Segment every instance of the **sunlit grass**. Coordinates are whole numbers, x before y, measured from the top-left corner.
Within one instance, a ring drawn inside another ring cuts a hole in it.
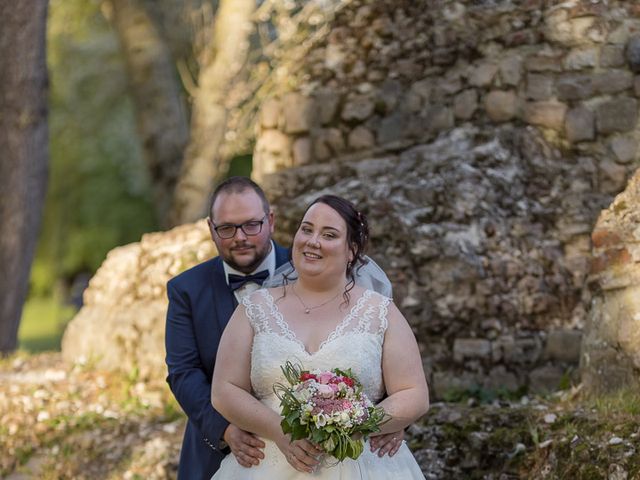
[[[25,304],[18,336],[19,348],[32,353],[52,350],[59,351],[64,327],[76,311],[73,307],[61,304],[54,296],[44,298],[31,298]]]
[[[625,414],[637,416],[640,415],[640,393],[637,388],[628,387],[617,391],[613,393],[606,394],[590,399],[590,406],[602,415]]]

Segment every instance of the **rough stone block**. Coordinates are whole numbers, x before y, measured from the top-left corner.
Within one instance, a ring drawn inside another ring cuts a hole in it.
[[[602,103],[596,107],[596,119],[597,131],[602,134],[608,134],[616,132],[626,132],[635,129],[638,119],[638,102],[635,98],[627,97],[620,97]]]
[[[516,391],[521,386],[515,374],[506,370],[504,366],[500,365],[491,369],[488,376],[485,380],[483,386],[486,389],[495,391],[499,390]]]
[[[471,338],[459,338],[454,340],[453,353],[455,362],[461,363],[467,359],[475,359],[486,360],[490,358],[491,352],[491,342],[485,339]]]
[[[329,88],[325,88],[317,91],[314,96],[316,107],[321,125],[326,125],[333,121],[337,113],[340,101],[340,95],[334,90]]]
[[[608,248],[613,247],[622,247],[622,239],[617,232],[600,227],[597,227],[592,233],[591,237],[593,246],[596,249]]]
[[[453,113],[449,107],[442,105],[434,105],[427,108],[425,112],[425,116],[428,129],[433,132],[437,132],[453,128],[455,123]]]
[[[602,191],[609,193],[617,193],[623,190],[626,184],[627,173],[627,169],[623,166],[609,159],[604,159],[599,165],[601,188]]]
[[[282,104],[285,132],[289,134],[298,134],[308,132],[311,128],[313,118],[315,118],[313,101],[309,98],[298,93],[289,93],[283,97]]]
[[[540,102],[531,102],[526,104],[524,112],[524,120],[531,124],[558,131],[562,131],[564,127],[566,113],[568,108],[566,104],[555,101],[542,101]]]
[[[392,79],[387,79],[380,88],[376,102],[376,109],[379,113],[384,114],[390,112],[395,108],[404,89],[402,85],[399,81]]]
[[[513,119],[518,116],[519,105],[517,95],[512,91],[500,91],[494,90],[487,95],[485,99],[485,108],[490,119],[495,122],[505,122]]]
[[[403,139],[407,128],[407,116],[397,112],[382,119],[376,128],[376,137],[380,144],[384,144]]]
[[[567,138],[570,142],[591,141],[595,139],[595,116],[593,112],[584,106],[580,106],[570,110],[567,113],[565,121],[565,131]]]
[[[582,338],[582,332],[574,330],[554,330],[548,333],[544,356],[549,359],[575,364],[579,363]]]
[[[478,388],[482,383],[481,379],[467,372],[462,373],[450,371],[436,371],[433,375],[433,384],[430,386],[433,393],[434,398],[441,398],[449,392],[454,392],[467,391]]]
[[[498,70],[498,66],[493,63],[484,63],[476,67],[471,70],[468,80],[470,85],[477,87],[487,87],[491,85],[496,74]]]
[[[534,336],[514,339],[512,336],[502,336],[496,341],[501,351],[502,359],[507,363],[530,365],[535,364],[539,359],[542,352],[542,347],[539,339]]]
[[[374,111],[375,103],[368,95],[352,95],[347,101],[342,111],[341,118],[348,122],[362,122],[371,116]]]
[[[422,80],[412,84],[410,90],[420,96],[423,103],[429,103],[431,96],[432,82],[429,80]]]
[[[312,145],[311,140],[307,137],[303,137],[295,140],[293,144],[292,149],[293,161],[295,166],[310,164],[312,159],[311,155]]]
[[[315,139],[313,147],[313,157],[319,160],[325,160],[336,154],[341,153],[345,148],[345,144],[343,136],[340,130],[335,128],[330,128],[322,131]]]
[[[527,87],[526,94],[528,98],[535,100],[547,100],[553,96],[554,78],[548,74],[543,74],[529,73],[527,76]]]
[[[421,66],[412,59],[399,59],[391,68],[392,71],[397,71],[400,76],[411,79],[417,78],[421,71]]]
[[[475,89],[468,89],[457,95],[454,100],[454,117],[466,120],[470,119],[478,108],[478,96]]]
[[[499,65],[500,76],[504,85],[516,86],[520,83],[522,75],[523,61],[520,56],[513,55],[513,56],[503,59]]]
[[[617,68],[625,66],[624,45],[605,45],[601,48],[600,57],[600,67],[605,68]]]
[[[557,56],[535,55],[527,58],[525,64],[526,70],[532,72],[559,72],[563,71],[563,66],[562,57],[558,55]]]
[[[634,138],[626,136],[615,136],[610,143],[610,147],[619,163],[627,164],[635,160],[637,156],[638,148],[638,143]]]
[[[588,68],[593,68],[597,65],[598,59],[598,47],[582,47],[584,48],[574,49],[569,52],[565,58],[564,65],[567,70],[580,70]]]
[[[263,128],[269,129],[273,128],[277,128],[279,122],[281,110],[281,106],[279,101],[274,98],[268,99],[262,104],[260,114],[260,122]]]
[[[634,80],[634,94],[638,97],[640,97],[640,76],[636,76]]]
[[[597,93],[608,94],[618,93],[633,87],[634,79],[632,73],[626,70],[610,70],[605,72],[598,74],[593,77],[593,85]]]
[[[298,93],[289,93],[282,98],[282,114],[284,118],[284,132],[290,134],[295,134],[306,133],[310,130],[316,115],[313,100],[305,96]]]
[[[412,113],[416,113],[421,111],[422,107],[422,100],[420,96],[415,91],[409,90],[405,95],[402,101],[400,108],[402,112]]]
[[[594,93],[593,79],[591,76],[582,74],[564,74],[557,79],[556,88],[560,100],[577,100],[591,97]]]
[[[559,388],[565,372],[563,369],[557,366],[552,366],[550,365],[537,368],[532,371],[529,376],[529,391],[536,394],[542,394],[554,392]]]
[[[291,146],[291,138],[277,130],[266,130],[260,136],[256,145],[256,150],[279,154],[282,155],[288,153]]]
[[[620,267],[634,263],[632,256],[626,248],[620,248],[618,249],[610,249],[599,255],[592,258],[590,269],[590,275],[598,274],[608,270],[616,269],[616,270],[620,271]]]
[[[349,148],[356,150],[367,149],[373,147],[375,144],[375,137],[373,133],[367,128],[363,126],[359,126],[353,130],[349,133],[348,140],[348,144]]]
[[[635,73],[640,73],[640,35],[636,35],[629,39],[626,48],[625,53],[626,59],[630,69]]]

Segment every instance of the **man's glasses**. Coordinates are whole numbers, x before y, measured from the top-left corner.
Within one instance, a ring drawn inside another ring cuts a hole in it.
[[[245,235],[250,236],[258,235],[261,231],[267,215],[266,215],[259,221],[254,220],[248,221],[241,224],[225,224],[217,226],[214,225],[214,229],[219,237],[223,239],[229,239],[235,237],[238,227],[242,230]]]

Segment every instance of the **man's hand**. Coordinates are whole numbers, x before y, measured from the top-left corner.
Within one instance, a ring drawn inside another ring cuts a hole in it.
[[[369,439],[371,451],[375,453],[378,449],[378,456],[383,457],[386,453],[391,457],[395,455],[402,444],[404,437],[404,431],[401,431],[392,433],[373,436]]]
[[[260,460],[264,459],[264,454],[261,449],[265,448],[265,443],[254,435],[239,428],[230,423],[223,435],[223,439],[228,445],[235,456],[237,461],[241,466],[249,468],[254,465],[258,465]]]

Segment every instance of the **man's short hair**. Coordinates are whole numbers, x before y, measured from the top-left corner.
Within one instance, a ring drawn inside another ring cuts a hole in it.
[[[216,198],[222,193],[241,193],[248,189],[253,190],[258,195],[261,200],[265,214],[269,214],[270,210],[270,206],[265,194],[261,187],[249,178],[241,176],[232,176],[220,183],[211,194],[209,212],[209,216],[213,221],[213,208]]]

